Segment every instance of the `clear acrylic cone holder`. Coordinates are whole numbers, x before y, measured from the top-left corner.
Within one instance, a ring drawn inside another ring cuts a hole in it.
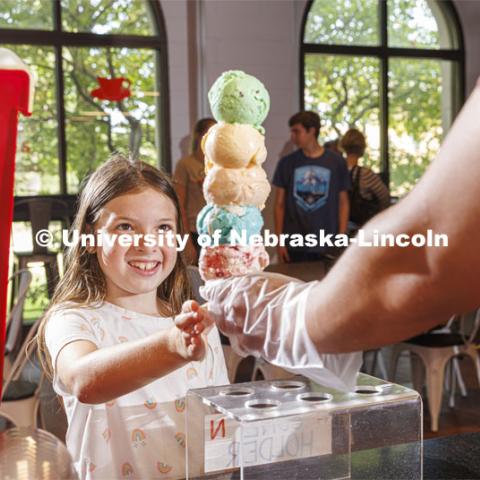
[[[396,478],[420,479],[422,475],[422,405],[420,396],[416,391],[359,373],[355,392],[348,393],[341,392],[318,385],[302,377],[283,380],[253,382],[192,390],[188,392],[186,414],[186,462],[187,478],[232,479],[275,478],[330,479],[358,478],[356,469],[366,462],[378,462],[378,474],[383,476],[392,474]],[[375,465],[370,465],[371,471],[375,471]]]

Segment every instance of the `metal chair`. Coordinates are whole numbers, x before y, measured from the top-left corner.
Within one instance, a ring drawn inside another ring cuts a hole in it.
[[[22,374],[28,361],[31,359],[27,348],[30,344],[37,331],[42,318],[41,316],[32,326],[17,356],[3,385],[2,395],[0,407],[0,415],[8,420],[16,426],[21,427],[37,427],[37,419],[39,415],[40,399],[40,392],[45,377],[43,371],[38,382],[33,382],[22,378]]]
[[[32,280],[32,276],[29,270],[23,269],[13,274],[9,279],[10,284],[13,290],[13,284],[18,284],[17,293],[13,306],[7,319],[7,329],[5,346],[3,378],[6,378],[10,372],[16,354],[18,353],[22,337],[23,311],[27,293]]]
[[[394,345],[390,364],[391,370],[389,377],[393,382],[400,352],[407,351],[414,355],[412,362],[412,378],[415,390],[421,391],[424,381],[423,369],[425,372],[428,404],[431,418],[431,430],[434,432],[438,431],[438,422],[442,401],[445,373],[447,365],[452,361],[452,375],[459,371],[458,365],[455,361],[458,357],[463,356],[469,357],[473,362],[476,371],[477,379],[480,385],[480,361],[475,343],[480,324],[480,309],[475,312],[473,326],[468,337],[463,334],[465,330],[461,328],[460,332],[454,332],[449,329],[434,331],[412,338],[404,342]],[[457,320],[464,324],[466,316],[455,316],[449,323],[451,325]],[[452,390],[454,385],[455,380],[452,380]],[[457,375],[458,380],[462,379]]]
[[[16,211],[24,205],[28,207],[28,217],[31,225],[33,248],[31,252],[14,252],[15,260],[19,270],[27,268],[30,263],[38,262],[43,264],[46,272],[47,282],[47,289],[49,297],[52,298],[57,283],[59,278],[59,273],[57,257],[58,253],[49,251],[48,247],[37,244],[36,236],[40,230],[48,230],[49,225],[53,217],[52,212],[56,210],[61,213],[60,217],[66,228],[69,228],[70,222],[68,215],[68,203],[54,198],[50,199],[46,198],[33,198],[19,201],[15,205]]]
[[[372,376],[377,376],[377,370],[378,370],[380,378],[387,380],[388,376],[383,355],[381,347],[378,349],[368,350],[363,352],[363,362],[362,367],[360,371],[364,373],[368,374]],[[368,357],[371,357],[371,362],[369,367],[367,360]]]

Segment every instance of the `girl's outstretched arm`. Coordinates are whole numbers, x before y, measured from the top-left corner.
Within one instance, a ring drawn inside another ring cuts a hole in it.
[[[188,318],[189,330],[181,330],[175,326],[170,329],[158,332],[141,339],[99,349],[91,342],[84,340],[75,341],[65,345],[57,356],[56,373],[67,389],[83,403],[94,404],[103,403],[133,391],[175,370],[192,361],[201,360],[205,354],[205,345],[201,334],[208,322],[206,312],[194,302],[187,302],[178,317]]]

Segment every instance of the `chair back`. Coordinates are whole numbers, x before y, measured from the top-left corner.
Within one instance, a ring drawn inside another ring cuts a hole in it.
[[[55,208],[56,209],[63,213],[60,215],[61,219],[65,224],[66,228],[69,228],[68,208],[69,208],[67,203],[61,200],[53,198],[34,198],[21,200],[15,203],[15,208],[27,205],[28,211],[29,221],[31,225],[33,248],[33,254],[43,254],[48,252],[48,247],[44,246],[38,245],[36,241],[36,234],[41,230],[47,230],[52,219],[52,214]]]
[[[480,325],[480,308],[475,311],[464,314],[460,316],[460,331],[463,337],[466,344],[480,343],[479,335]],[[470,326],[467,326],[467,321]]]
[[[11,368],[11,369],[4,382],[2,393],[2,400],[6,393],[11,382],[15,381],[19,379],[27,363],[36,351],[36,348],[29,348],[33,338],[36,334],[44,316],[40,316],[31,327],[26,338],[20,348],[17,356]],[[40,390],[44,377],[43,371],[37,388],[37,392]]]
[[[9,282],[11,282],[12,288],[16,285],[18,285],[16,299],[7,321],[7,333],[5,347],[5,355],[15,354],[18,349],[19,343],[21,340],[23,313],[24,305],[28,290],[32,280],[32,275],[30,271],[26,269],[18,271],[10,277]]]

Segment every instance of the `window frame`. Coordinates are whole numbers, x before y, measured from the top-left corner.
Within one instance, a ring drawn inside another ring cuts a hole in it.
[[[452,108],[455,115],[459,112],[465,100],[465,54],[463,30],[457,11],[451,0],[442,0],[436,2],[445,19],[449,34],[456,41],[457,47],[450,49],[433,49],[392,47],[388,46],[388,0],[378,0],[380,37],[380,44],[376,46],[344,45],[332,44],[308,43],[304,41],[308,15],[315,0],[308,0],[303,13],[300,35],[300,95],[299,102],[301,110],[305,110],[305,55],[310,54],[322,54],[376,57],[380,64],[380,76],[379,80],[380,88],[379,97],[380,125],[380,161],[381,169],[380,176],[390,190],[389,140],[388,135],[389,122],[388,75],[390,58],[413,58],[447,60],[453,62],[455,79],[452,83]]]
[[[145,7],[150,10],[153,23],[154,35],[108,34],[97,34],[89,32],[70,32],[62,30],[62,10],[60,0],[51,0],[53,23],[53,29],[49,30],[0,28],[0,44],[6,44],[53,47],[55,55],[55,88],[58,144],[57,151],[60,186],[60,194],[49,195],[15,196],[15,203],[21,199],[36,198],[58,198],[68,203],[73,216],[75,200],[78,194],[68,194],[67,187],[67,159],[66,120],[64,100],[64,81],[62,47],[109,47],[144,48],[155,51],[157,68],[155,80],[157,89],[162,93],[156,97],[157,113],[160,109],[159,123],[156,133],[156,140],[160,148],[158,158],[158,166],[170,173],[171,170],[170,126],[169,80],[168,69],[168,54],[165,22],[160,4],[154,0],[145,0]],[[15,213],[14,222],[28,219],[28,211],[19,208]]]

